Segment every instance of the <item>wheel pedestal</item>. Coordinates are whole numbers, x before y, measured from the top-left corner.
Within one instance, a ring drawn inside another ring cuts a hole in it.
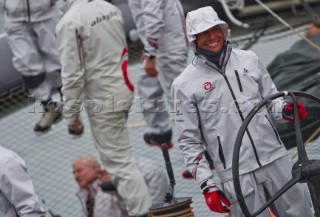
[[[174,198],[168,202],[157,204],[153,206],[149,209],[148,217],[195,217],[193,210],[193,208],[189,205],[193,202],[191,197],[184,197],[182,198]]]

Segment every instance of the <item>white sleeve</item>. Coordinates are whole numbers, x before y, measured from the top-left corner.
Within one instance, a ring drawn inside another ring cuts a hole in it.
[[[84,62],[82,50],[82,42],[79,24],[72,21],[66,21],[62,23],[64,24],[59,23],[56,32],[62,70],[61,74],[62,80],[62,89],[64,100],[65,105],[64,112],[65,117],[72,121],[77,118],[81,109],[82,95],[84,84]]]
[[[205,157],[204,153],[204,149],[202,137],[200,127],[198,109],[195,100],[182,91],[187,91],[182,88],[175,85],[175,82],[172,86],[172,93],[174,100],[175,111],[176,119],[175,117],[176,126],[178,134],[178,141],[182,152],[184,157],[185,164],[187,168],[194,176],[198,182],[199,186],[206,180],[213,179],[213,175],[210,169],[209,164]]]
[[[150,54],[154,55],[159,45],[158,44],[158,40],[160,35],[163,30],[165,24],[164,23],[164,13],[162,5],[164,4],[162,0],[155,1],[153,0],[141,0],[142,6],[143,7],[145,12],[143,18],[145,22],[146,30],[145,35],[146,33],[146,39],[148,43],[145,46],[145,50],[147,50]]]
[[[133,0],[129,0],[129,4],[133,7],[131,9],[140,37],[140,38],[144,45],[144,49],[151,55],[155,55],[158,47],[158,40],[160,35],[163,30],[164,26],[164,12],[162,6],[164,1],[160,0],[156,1],[152,0],[141,0],[137,1]]]
[[[261,73],[261,76],[259,82],[259,87],[261,95],[263,99],[271,95],[278,93],[278,91],[270,76],[270,75],[265,67],[262,63],[260,59],[258,57],[258,67]],[[267,108],[270,115],[273,119],[277,121],[281,121],[283,120],[282,111],[285,104],[285,103],[282,97],[278,98],[267,104]]]
[[[45,213],[40,204],[37,197],[31,180],[28,174],[23,160],[19,158],[15,159],[11,158],[0,167],[0,177],[1,183],[0,187],[3,194],[7,199],[15,208],[17,212],[19,217],[44,217]]]

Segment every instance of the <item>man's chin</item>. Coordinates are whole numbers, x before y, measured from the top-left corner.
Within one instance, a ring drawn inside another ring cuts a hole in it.
[[[78,183],[79,187],[82,189],[87,189],[89,187],[87,186],[89,185],[85,184]]]

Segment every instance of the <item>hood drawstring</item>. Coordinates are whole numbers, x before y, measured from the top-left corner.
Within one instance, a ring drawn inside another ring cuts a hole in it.
[[[196,66],[198,62],[198,58],[199,58],[197,53],[195,53],[195,55],[193,59],[192,60],[192,65],[195,66]]]

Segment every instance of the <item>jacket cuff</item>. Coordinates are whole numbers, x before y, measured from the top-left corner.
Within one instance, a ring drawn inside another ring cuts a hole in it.
[[[200,185],[200,189],[202,193],[208,192],[209,190],[209,188],[207,187],[212,186],[216,186],[216,185],[213,179],[206,179],[208,180],[204,180]]]

